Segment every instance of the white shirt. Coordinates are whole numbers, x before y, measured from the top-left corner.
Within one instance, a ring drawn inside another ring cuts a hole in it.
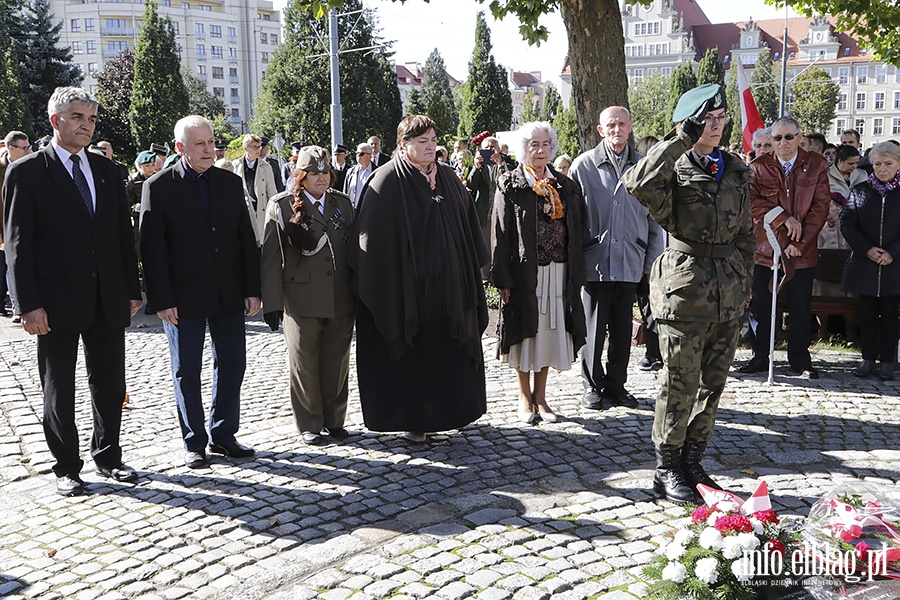
[[[790,164],[791,170],[792,171],[797,158],[799,153],[793,156],[790,160],[785,161],[776,155],[776,156],[781,164],[783,171],[786,164]]]
[[[357,171],[356,188],[353,198],[355,208],[358,204],[359,198],[362,189],[367,179],[371,174],[373,170],[373,162],[370,161],[369,165],[364,169],[361,168]]]
[[[320,214],[324,215],[324,206],[325,194],[322,195],[321,199],[317,199],[312,196],[304,189],[303,191],[305,196],[307,197],[309,201],[313,203],[314,207],[316,207],[320,213]]]
[[[80,169],[86,179],[91,194],[94,211],[96,211],[96,190],[91,168],[84,147],[77,154],[80,158]],[[71,160],[72,153],[58,145],[55,139],[50,141],[56,154],[69,174],[74,180],[73,171],[73,163]]]

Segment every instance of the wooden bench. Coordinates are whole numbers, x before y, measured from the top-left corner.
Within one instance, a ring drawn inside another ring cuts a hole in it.
[[[852,251],[841,249],[820,249],[814,279],[822,281],[840,284],[847,259]],[[811,302],[811,312],[815,315],[856,315],[859,310],[858,298],[841,296],[819,296],[813,295]],[[778,311],[787,313],[787,301],[781,296],[778,303]]]

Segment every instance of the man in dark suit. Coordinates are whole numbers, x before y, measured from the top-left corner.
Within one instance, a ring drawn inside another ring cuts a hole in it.
[[[391,156],[382,152],[382,146],[380,138],[377,136],[371,136],[366,142],[373,148],[372,161],[372,168],[373,170],[385,164],[391,160]]]
[[[271,166],[274,177],[275,185],[278,193],[285,191],[285,186],[284,181],[281,176],[281,167],[277,158],[268,156],[268,152],[270,141],[268,137],[261,137],[261,145],[259,157],[267,162]]]
[[[50,146],[13,164],[8,170],[5,191],[6,254],[23,327],[29,334],[37,335],[37,356],[44,397],[43,427],[48,445],[56,461],[53,470],[57,478],[57,493],[67,496],[81,494],[85,488],[79,474],[84,464],[79,455],[79,440],[75,420],[75,370],[79,337],[83,343],[93,411],[92,457],[100,475],[124,482],[135,481],[138,473],[122,463],[119,435],[125,388],[125,328],[142,304],[136,258],[124,185],[116,165],[104,157],[86,151],[95,130],[98,104],[87,92],[75,87],[57,87],[47,108],[54,135]]]
[[[253,316],[260,308],[260,257],[245,201],[241,178],[223,169],[212,169],[215,158],[215,140],[210,122],[202,117],[193,115],[182,119],[175,126],[176,149],[181,157],[171,168],[156,174],[144,183],[140,229],[140,245],[148,296],[148,305],[162,320],[169,343],[173,379],[187,467],[196,468],[207,465],[206,450],[232,457],[246,457],[254,454],[254,450],[237,442],[235,436],[239,426],[240,391],[246,364],[244,315]],[[205,421],[200,379],[205,332],[208,325],[215,364],[213,375],[213,396],[207,429]]]

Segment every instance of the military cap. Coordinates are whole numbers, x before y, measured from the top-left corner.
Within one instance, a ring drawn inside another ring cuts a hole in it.
[[[180,159],[180,155],[176,153],[172,153],[166,160],[164,164],[164,168],[166,168],[170,166],[176,162]]]
[[[157,144],[153,143],[155,144],[151,144],[150,150],[164,157],[168,154],[168,149],[163,145]]]
[[[680,122],[685,120],[694,115],[698,114],[705,105],[704,113],[715,110],[722,109],[727,109],[726,95],[723,87],[718,84],[707,84],[695,88],[684,93],[678,101],[672,116],[673,122]]]
[[[150,150],[146,150],[139,153],[136,160],[136,163],[141,165],[148,164],[155,162],[158,158],[156,153]]]
[[[218,150],[226,150],[228,145],[226,141],[222,140],[217,140],[215,143],[215,149]]]
[[[298,151],[304,146],[307,145],[302,142],[291,142],[291,150]]]
[[[261,147],[268,147],[270,142],[269,138],[265,137],[261,137],[260,140]]]
[[[298,152],[295,168],[311,173],[317,173],[326,172],[330,169],[326,149],[316,146],[305,146]]]
[[[346,154],[348,151],[347,147],[341,144],[336,144],[333,148],[333,153],[336,154],[342,153]]]
[[[52,137],[48,135],[45,135],[45,136],[39,139],[37,143],[38,144],[38,148],[41,149],[45,147],[51,143]]]

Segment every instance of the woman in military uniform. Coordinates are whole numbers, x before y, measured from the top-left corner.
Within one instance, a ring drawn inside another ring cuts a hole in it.
[[[308,145],[300,150],[293,173],[293,188],[271,198],[267,206],[262,253],[262,296],[265,322],[276,332],[283,316],[290,374],[290,396],[295,421],[303,442],[312,445],[324,444],[323,434],[341,440],[349,435],[344,425],[347,410],[350,346],[356,311],[355,299],[350,289],[350,271],[346,263],[346,247],[353,227],[354,211],[348,196],[330,188],[334,177],[325,149]]]
[[[718,404],[733,359],[740,330],[740,321],[750,294],[751,278],[756,241],[752,231],[748,169],[740,158],[718,147],[728,118],[723,86],[708,84],[683,94],[672,118],[683,123],[622,177],[630,193],[649,209],[651,215],[670,235],[668,248],[653,265],[650,281],[650,305],[658,320],[661,352],[664,364],[652,433],[656,451],[655,492],[678,505],[696,500],[695,487],[699,482],[719,489],[700,464],[715,421]]]

